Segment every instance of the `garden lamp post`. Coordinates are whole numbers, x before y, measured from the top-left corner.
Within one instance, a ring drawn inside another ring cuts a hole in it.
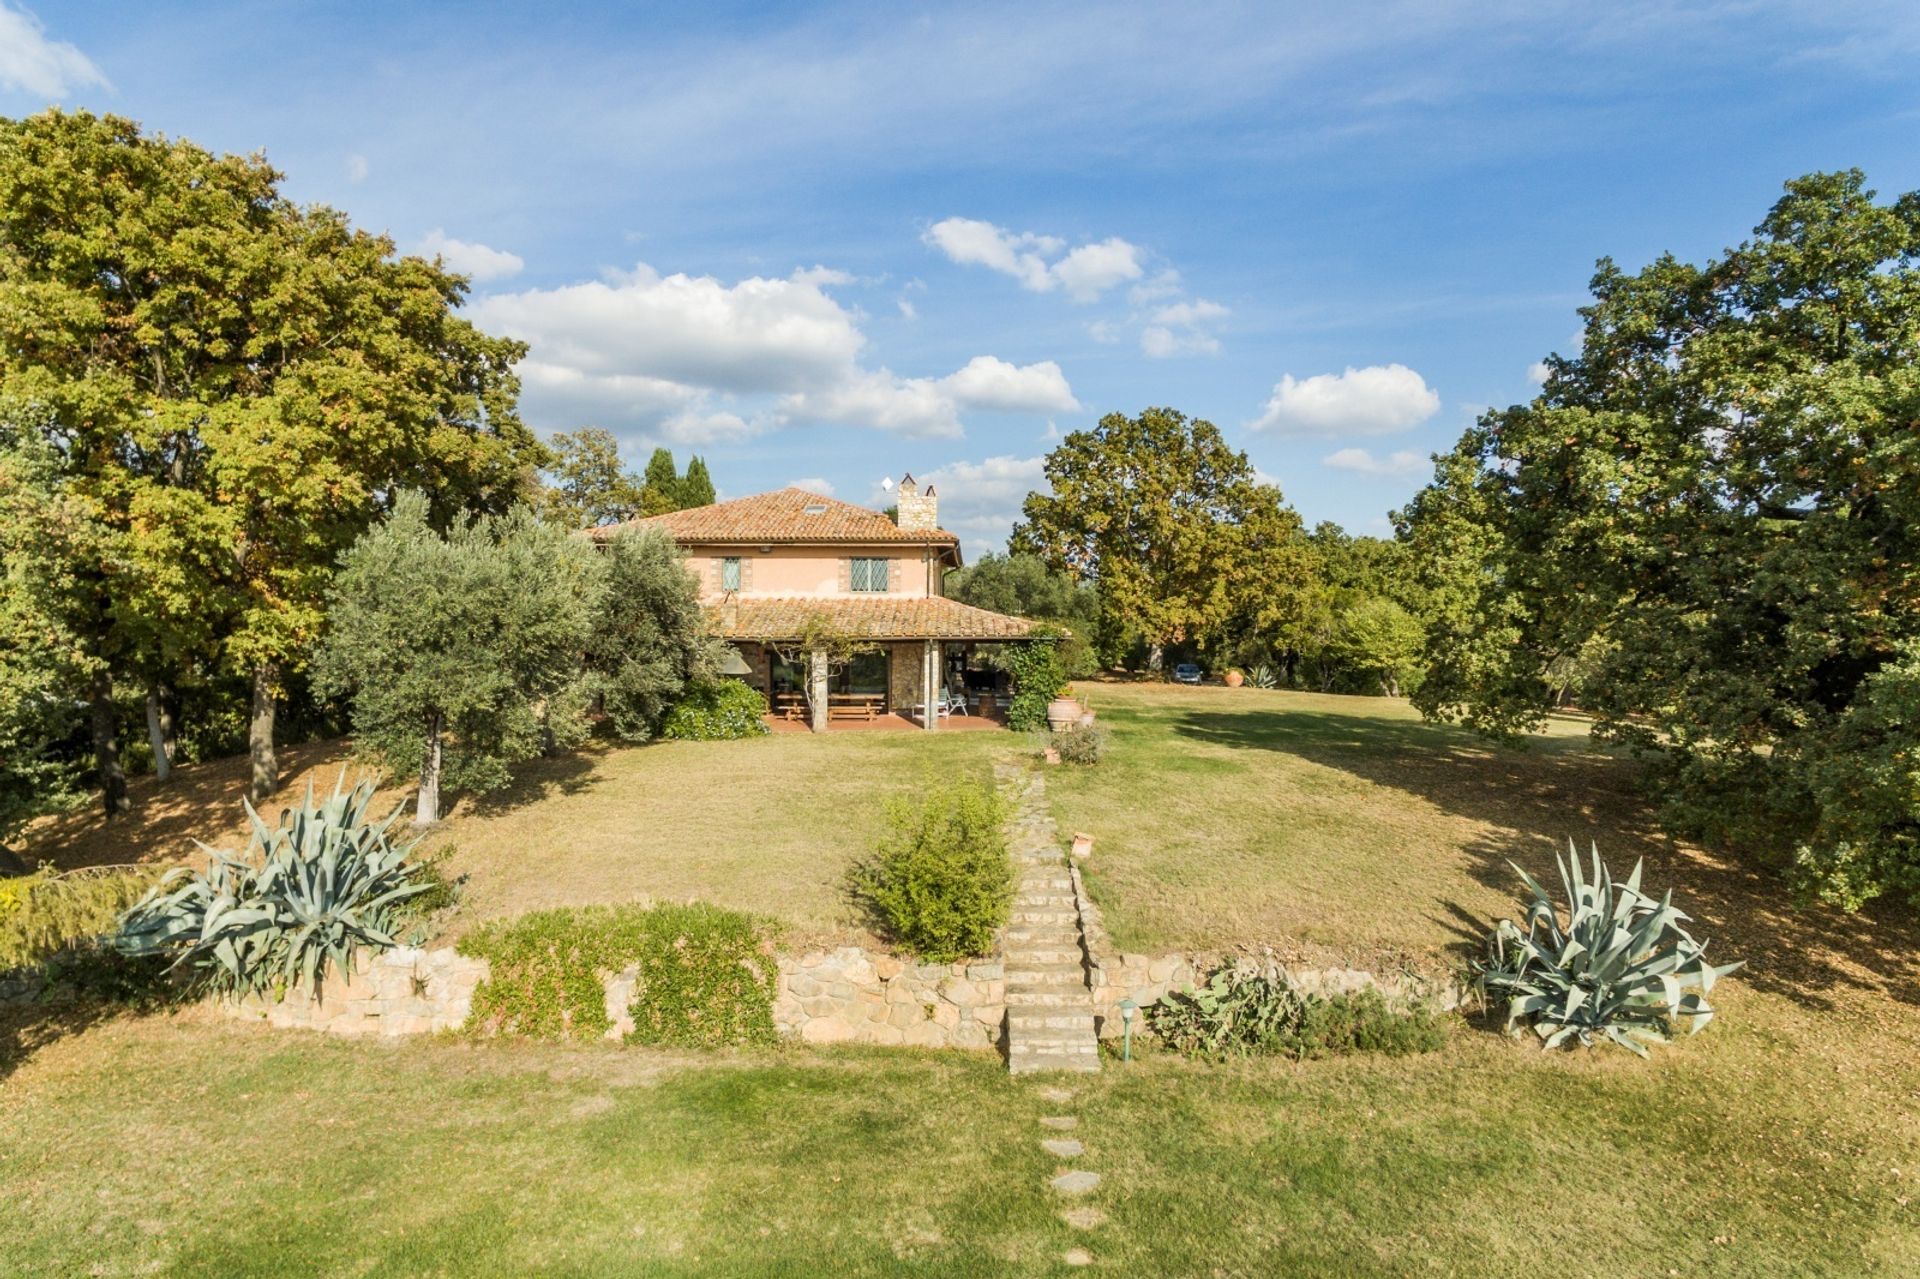
[[[1131,998],[1124,998],[1118,1005],[1123,1021],[1123,1061],[1131,1061],[1131,1036],[1133,1020],[1138,1008],[1137,1003]]]

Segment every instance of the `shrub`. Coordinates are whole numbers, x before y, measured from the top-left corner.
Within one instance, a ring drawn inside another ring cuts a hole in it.
[[[1246,674],[1246,685],[1257,689],[1270,690],[1277,688],[1279,680],[1277,673],[1271,665],[1263,662],[1252,667]]]
[[[375,786],[368,780],[346,790],[344,768],[329,799],[316,805],[311,784],[303,804],[284,813],[278,827],[269,829],[249,803],[245,807],[254,828],[247,856],[232,856],[201,846],[210,856],[206,872],[170,871],[122,920],[117,943],[127,955],[168,957],[172,968],[193,971],[214,990],[239,994],[272,992],[278,997],[298,986],[316,992],[330,971],[350,978],[359,950],[392,948],[402,902],[430,887],[410,858],[411,845],[394,845],[388,833],[402,812],[399,805],[380,822],[367,817]]]
[[[1008,727],[1017,732],[1034,731],[1046,727],[1046,705],[1067,688],[1068,682],[1059,649],[1059,636],[1056,629],[1042,624],[1034,627],[1030,634],[1035,637],[1031,642],[1006,645],[1004,661],[1012,680],[1012,693],[1008,710]]]
[[[747,915],[700,903],[648,907],[631,905],[566,908],[537,912],[476,930],[458,943],[461,953],[489,960],[489,977],[476,989],[468,1029],[555,1039],[603,1037],[610,1028],[604,986],[605,979],[637,965],[638,975],[628,1012],[634,1023],[628,1042],[708,1047],[773,1041],[772,1004],[777,973],[763,927]]]
[[[607,721],[622,740],[643,742],[660,730],[675,703],[708,682],[712,655],[697,583],[673,537],[658,529],[627,529],[603,543],[599,558],[607,588],[599,600],[585,654],[592,687],[600,694]]]
[[[0,879],[0,972],[40,964],[57,954],[114,935],[121,914],[159,879],[158,869],[139,867],[97,867],[58,872],[48,867],[29,875]]]
[[[1443,1019],[1425,1005],[1396,1008],[1375,988],[1331,997],[1302,993],[1292,987],[1281,969],[1230,965],[1215,971],[1204,986],[1170,993],[1149,1009],[1150,1028],[1167,1046],[1184,1054],[1220,1058],[1242,1055],[1283,1055],[1302,1060],[1364,1052],[1398,1056],[1437,1050],[1446,1040]]]
[[[991,789],[984,786],[953,786],[933,792],[919,804],[895,800],[888,808],[889,830],[873,858],[854,867],[850,877],[854,894],[868,905],[882,929],[900,948],[930,962],[946,963],[985,953],[1010,911],[1014,880],[1002,823],[1001,805]]]
[[[402,900],[396,912],[396,923],[415,925],[414,931],[423,941],[427,922],[437,915],[453,911],[464,897],[467,875],[449,877],[445,869],[458,850],[453,846],[448,845],[429,857],[418,859],[413,863],[414,877],[422,886],[419,892]]]
[[[701,680],[689,686],[687,694],[667,712],[663,720],[660,737],[681,740],[731,740],[767,734],[770,730],[762,718],[767,712],[766,700],[759,691],[736,679]]]
[[[1049,734],[1048,744],[1059,752],[1060,759],[1066,763],[1089,765],[1098,763],[1105,753],[1110,743],[1110,735],[1107,729],[1097,725]]]
[[[1594,848],[1590,878],[1583,878],[1576,851],[1570,845],[1567,857],[1557,859],[1569,906],[1565,925],[1547,891],[1515,866],[1531,895],[1524,928],[1503,919],[1487,940],[1488,957],[1474,967],[1483,991],[1508,997],[1508,1031],[1528,1022],[1549,1049],[1572,1040],[1589,1047],[1602,1037],[1646,1058],[1645,1041],[1665,1042],[1674,1018],[1688,1018],[1690,1034],[1703,1029],[1714,1013],[1704,999],[1717,979],[1741,967],[1741,962],[1716,967],[1704,961],[1704,948],[1679,925],[1690,917],[1672,907],[1670,891],[1657,903],[1639,890],[1642,867],[1638,861],[1624,884],[1615,884]]]

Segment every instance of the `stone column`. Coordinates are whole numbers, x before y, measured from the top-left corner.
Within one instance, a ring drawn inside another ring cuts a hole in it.
[[[921,675],[923,693],[922,704],[925,710],[923,728],[929,731],[937,730],[940,718],[936,701],[940,691],[937,646],[933,641],[927,641],[924,646]]]
[[[808,653],[808,665],[810,727],[815,733],[826,732],[828,725],[828,664],[826,651],[817,649]]]

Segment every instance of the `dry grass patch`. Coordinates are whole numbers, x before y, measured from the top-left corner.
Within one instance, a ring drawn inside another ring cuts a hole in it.
[[[446,873],[469,877],[456,926],[553,906],[692,898],[768,916],[788,925],[795,940],[860,939],[865,933],[843,890],[846,866],[871,850],[882,828],[886,799],[951,780],[990,778],[992,757],[1014,748],[1013,738],[997,733],[829,733],[822,736],[788,734],[731,742],[660,742],[637,748],[598,743],[555,759],[529,761],[506,791],[463,798],[423,845],[425,853],[447,855]],[[135,813],[109,824],[90,810],[43,820],[29,830],[24,854],[66,866],[132,861],[180,861],[194,856],[193,839],[237,848],[247,836],[241,802],[248,776],[244,758],[180,768],[166,788],[146,778],[134,782]],[[312,780],[327,788],[348,756],[342,742],[300,746],[284,752],[286,785],[262,811],[269,821]],[[406,798],[411,787],[389,787],[375,807]]]
[[[1498,918],[1514,912],[1519,885],[1509,860],[1552,883],[1555,848],[1594,841],[1620,873],[1644,857],[1650,888],[1671,888],[1718,960],[1748,959],[1740,980],[1860,1015],[1920,990],[1920,929],[1891,908],[1849,917],[1828,909],[1796,909],[1778,878],[1662,836],[1636,786],[1637,765],[1596,747],[1580,720],[1561,719],[1523,748],[1498,748],[1464,729],[1424,724],[1404,701],[1219,687],[1095,684],[1086,689],[1115,739],[1106,760],[1091,769],[1051,769],[1048,792],[1063,826],[1097,836],[1088,879],[1121,946],[1144,951],[1268,944],[1309,957],[1434,966],[1456,963]]]

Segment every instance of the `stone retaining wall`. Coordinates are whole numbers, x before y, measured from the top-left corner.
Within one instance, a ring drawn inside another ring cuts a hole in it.
[[[426,951],[411,947],[397,947],[365,962],[350,981],[327,981],[318,1000],[297,992],[278,1002],[257,997],[221,1003],[229,1015],[281,1027],[312,1029],[334,1034],[393,1036],[457,1029],[466,1022],[474,991],[489,969],[486,960],[462,956],[449,947]]]
[[[847,1042],[934,1047],[987,1048],[999,1043],[1005,1018],[1004,966],[999,962],[914,964],[889,955],[872,955],[854,946],[781,958],[774,1010],[775,1025],[781,1034],[813,1043]]]
[[[1238,961],[1265,966],[1277,966],[1271,953],[1168,954],[1155,956],[1117,952],[1103,924],[1100,911],[1087,895],[1077,861],[1070,867],[1077,907],[1080,911],[1088,974],[1100,1037],[1119,1037],[1124,1030],[1119,1004],[1129,998],[1142,1010],[1167,994],[1198,984],[1218,967]],[[1460,1005],[1466,993],[1457,983],[1437,983],[1412,974],[1384,976],[1354,968],[1310,968],[1279,965],[1293,989],[1321,996],[1345,994],[1372,987],[1392,999],[1430,1003],[1445,1011]],[[1136,1021],[1135,1032],[1145,1029],[1143,1016]]]
[[[849,947],[780,957],[773,1016],[780,1034],[812,1043],[854,1043],[986,1049],[999,1043],[1005,1016],[1004,967],[998,962],[944,965],[912,963]],[[219,1005],[231,1016],[272,1025],[346,1035],[394,1036],[457,1029],[465,1024],[476,988],[487,975],[488,962],[444,948],[429,952],[402,946],[368,961],[350,982],[329,981],[317,1001],[297,993],[279,1002],[255,997]],[[608,1038],[618,1040],[633,1028],[628,1010],[637,981],[637,968],[605,979]]]

